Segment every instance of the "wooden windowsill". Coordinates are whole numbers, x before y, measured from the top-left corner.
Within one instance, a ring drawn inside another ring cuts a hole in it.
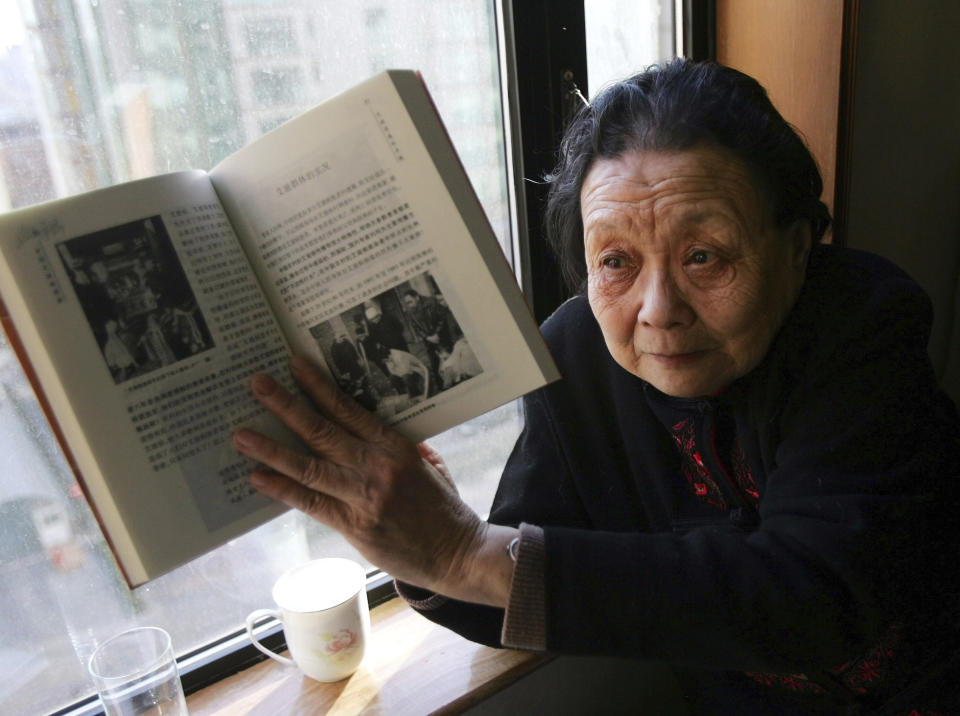
[[[299,671],[268,659],[191,695],[187,700],[191,716],[237,716],[245,714],[407,714],[419,716],[436,713],[449,714],[461,712],[509,685],[549,659],[543,654],[490,648],[470,642],[418,615],[400,599],[394,599],[371,610],[371,637],[368,651],[359,669],[350,678],[334,683],[320,683],[303,676]]]

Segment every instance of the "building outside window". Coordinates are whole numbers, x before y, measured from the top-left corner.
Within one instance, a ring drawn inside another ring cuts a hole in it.
[[[285,16],[273,17],[268,16],[259,18],[255,17],[250,18],[245,25],[247,49],[250,56],[265,57],[287,54],[298,54],[298,45],[291,18]]]
[[[263,108],[301,104],[303,100],[303,94],[302,89],[304,84],[301,69],[297,67],[276,67],[278,68],[252,70],[250,78],[252,86],[252,91],[257,106]]]
[[[348,3],[313,0],[8,0],[0,9],[0,212],[141,177],[190,168],[207,169],[275,125],[389,66],[420,69],[502,246],[512,247],[496,9],[488,0],[354,0]],[[338,535],[292,512],[142,587],[128,591],[9,345],[0,333],[0,605],[5,617],[0,623],[0,713],[50,713],[92,693],[84,662],[99,642],[132,625],[153,624],[168,629],[180,654],[238,631],[247,612],[270,603],[269,590],[276,577],[291,565],[320,556],[359,557]],[[586,2],[591,73],[591,87],[673,53],[661,26],[672,21],[670,0],[619,2]],[[510,404],[432,439],[449,464],[464,498],[482,515],[488,510],[501,469],[522,425],[518,404]]]

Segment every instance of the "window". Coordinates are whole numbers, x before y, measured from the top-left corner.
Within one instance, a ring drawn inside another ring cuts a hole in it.
[[[584,8],[587,62],[587,85],[591,97],[607,84],[635,73],[654,63],[674,56],[675,30],[673,2],[658,0],[584,0]]]
[[[157,173],[193,167],[207,168],[276,124],[387,66],[419,68],[430,88],[501,240],[510,246],[493,6],[484,0],[451,0],[443,13],[414,0],[335,3],[295,0],[279,3],[244,0],[128,0],[66,0],[56,3],[25,1],[18,17],[7,2],[0,14],[0,209],[7,209]],[[359,556],[338,536],[293,512],[240,539],[132,592],[124,586],[107,548],[8,345],[0,339],[0,601],[5,617],[0,625],[0,713],[45,713],[85,698],[92,691],[84,661],[99,641],[135,623],[156,624],[169,630],[181,654],[236,631],[251,608],[270,605],[269,590],[278,574],[295,563],[321,555]],[[461,494],[479,511],[487,510],[503,463],[521,426],[517,406],[511,404],[434,439],[460,481]],[[447,67],[452,47],[463,59],[454,75]],[[312,28],[324,37],[301,43]]]
[[[20,0],[0,8],[0,211],[167,171],[208,167],[288,118],[386,67],[409,67],[421,70],[495,231],[509,255],[515,243],[505,146],[496,4],[488,0],[359,0],[349,3],[285,0]],[[270,604],[270,585],[288,566],[320,555],[360,557],[338,536],[293,512],[131,593],[124,585],[95,522],[59,450],[14,355],[0,333],[0,601],[5,617],[0,625],[0,713],[46,713],[86,699],[92,691],[84,663],[99,641],[133,624],[156,624],[170,631],[180,654],[235,634],[249,610]],[[641,57],[634,54],[637,36],[663,38],[662,29],[674,2],[555,1],[542,3],[541,13],[579,12],[582,50],[583,14],[588,13],[589,88],[672,53],[668,45],[646,43]],[[445,457],[467,502],[483,514],[490,504],[502,466],[522,425],[517,405],[507,405],[431,441]],[[533,150],[549,161],[557,133],[539,103],[527,114],[542,125],[546,148]],[[536,54],[549,45],[536,36],[541,24],[518,21],[514,30]],[[554,86],[552,65],[529,85],[539,90]],[[540,171],[528,160],[526,178],[538,178]],[[538,7],[523,1],[514,10]]]
[[[248,19],[245,24],[247,49],[250,56],[263,57],[298,53],[296,39],[289,17],[273,17],[269,16],[263,17],[256,17]]]
[[[301,69],[297,67],[282,67],[284,68],[254,70],[251,74],[252,91],[256,101],[256,105],[261,108],[269,108],[303,103],[303,79]]]

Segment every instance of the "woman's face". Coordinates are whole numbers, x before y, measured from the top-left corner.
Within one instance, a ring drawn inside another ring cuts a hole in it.
[[[689,397],[712,395],[755,367],[766,353],[775,334],[795,300],[803,280],[811,233],[805,221],[781,231],[774,227],[768,205],[745,164],[723,149],[703,147],[677,152],[631,152],[615,159],[598,159],[587,173],[581,192],[589,302],[612,355],[619,365],[670,396]]]

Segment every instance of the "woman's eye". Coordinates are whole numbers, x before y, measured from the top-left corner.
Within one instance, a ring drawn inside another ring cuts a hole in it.
[[[603,258],[601,262],[603,267],[613,269],[618,269],[623,268],[625,264],[622,257],[616,256],[610,256]]]
[[[699,250],[692,253],[688,259],[688,263],[699,265],[704,265],[709,263],[717,257],[715,253],[705,250]]]

